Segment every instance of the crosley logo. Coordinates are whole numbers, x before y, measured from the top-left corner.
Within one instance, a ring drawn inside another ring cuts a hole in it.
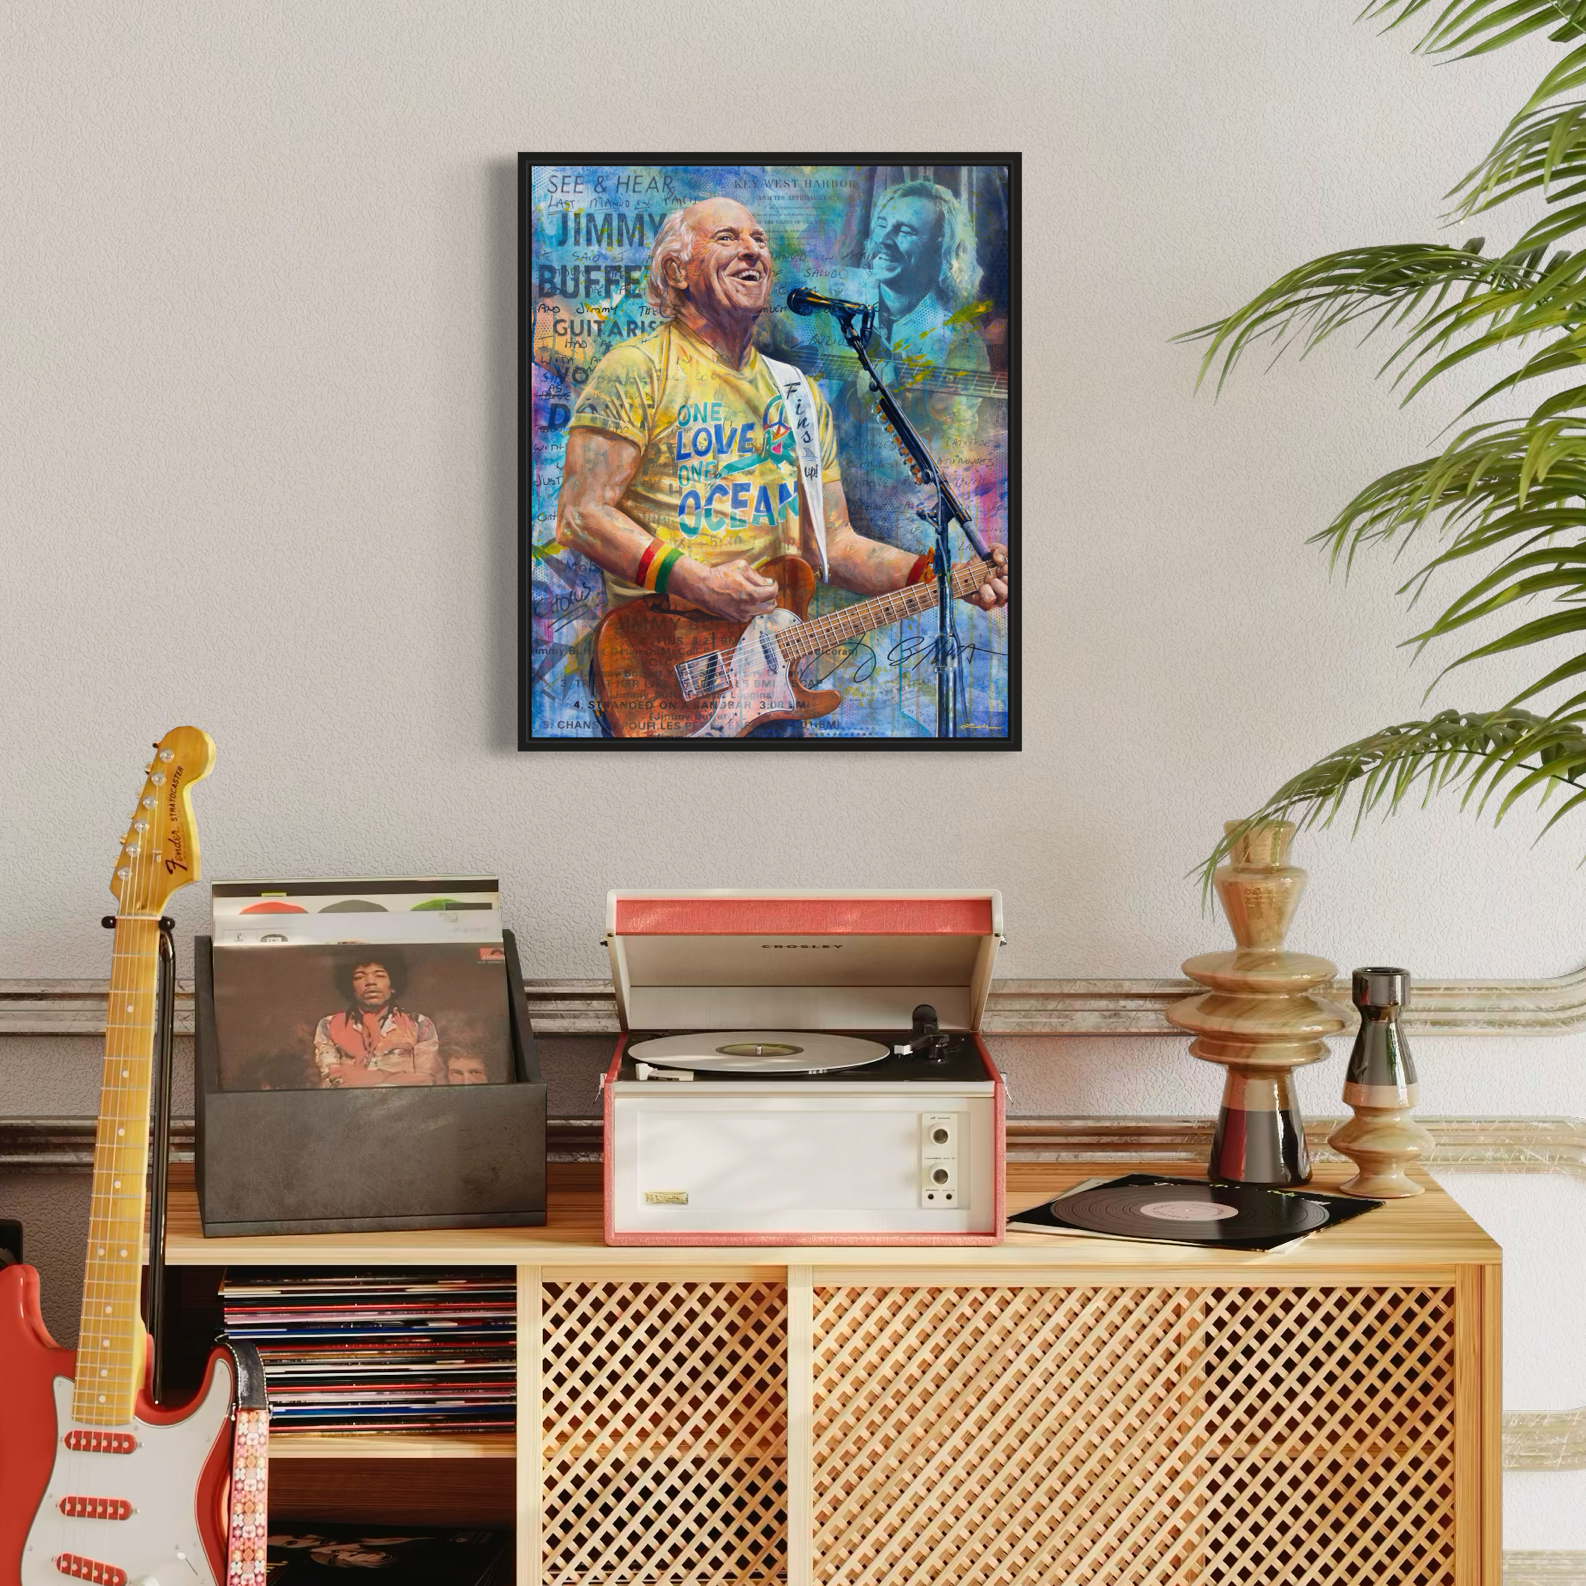
[[[845,944],[840,942],[830,943],[788,942],[786,943],[761,943],[762,950],[841,950]]]

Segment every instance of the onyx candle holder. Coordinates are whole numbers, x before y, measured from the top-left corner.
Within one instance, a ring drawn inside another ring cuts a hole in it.
[[[1296,826],[1290,821],[1265,821],[1252,827],[1234,843],[1227,862],[1214,873],[1214,885],[1237,944],[1235,950],[1197,956],[1183,962],[1183,973],[1209,989],[1169,1006],[1167,1020],[1194,1035],[1190,1054],[1228,1069],[1208,1167],[1213,1179],[1268,1185],[1302,1184],[1310,1179],[1310,1164],[1292,1072],[1327,1055],[1326,1037],[1340,1033],[1347,1023],[1341,1010],[1313,992],[1336,976],[1336,967],[1324,958],[1287,951],[1283,944],[1307,879],[1305,871],[1286,862]],[[1224,831],[1232,833],[1242,823],[1228,822]]]

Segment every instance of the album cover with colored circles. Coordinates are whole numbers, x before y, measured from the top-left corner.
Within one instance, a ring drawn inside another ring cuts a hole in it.
[[[1007,1226],[1013,1231],[1075,1235],[1249,1251],[1285,1250],[1313,1233],[1344,1222],[1381,1205],[1380,1201],[1305,1189],[1291,1189],[1131,1173],[1111,1180],[1089,1179],[1057,1198],[1011,1215]]]

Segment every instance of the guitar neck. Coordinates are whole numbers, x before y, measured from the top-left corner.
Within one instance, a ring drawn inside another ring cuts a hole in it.
[[[778,631],[777,643],[782,654],[790,661],[827,649],[837,643],[888,626],[936,606],[938,595],[935,576],[927,581],[896,590],[832,612],[820,618]],[[949,588],[956,599],[981,587],[993,573],[991,564],[978,559],[954,571]]]
[[[158,921],[152,917],[117,918],[107,1010],[105,1051],[94,1158],[89,1233],[75,1372],[73,1415],[79,1424],[109,1426],[130,1423],[143,1372],[143,1330],[140,1310],[143,1231],[149,1151],[150,1101],[159,960]]]
[[[1007,401],[1007,377],[985,370],[931,364],[920,358],[904,357],[900,364],[896,385],[900,395],[913,388],[998,401]],[[801,349],[790,359],[808,374],[840,382],[852,379],[863,371],[855,355]]]

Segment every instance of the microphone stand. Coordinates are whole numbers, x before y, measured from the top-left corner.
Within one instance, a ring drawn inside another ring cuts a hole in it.
[[[916,478],[935,487],[936,497],[935,514],[917,510],[917,516],[933,527],[936,537],[934,568],[937,581],[938,631],[932,647],[937,689],[937,738],[955,738],[959,652],[952,614],[950,530],[955,521],[980,559],[990,561],[990,550],[971,525],[969,514],[952,490],[922,438],[904,414],[871,361],[866,349],[874,325],[874,307],[833,309],[843,336],[865,371],[884,419],[913,463]],[[953,678],[947,677],[951,665]]]

